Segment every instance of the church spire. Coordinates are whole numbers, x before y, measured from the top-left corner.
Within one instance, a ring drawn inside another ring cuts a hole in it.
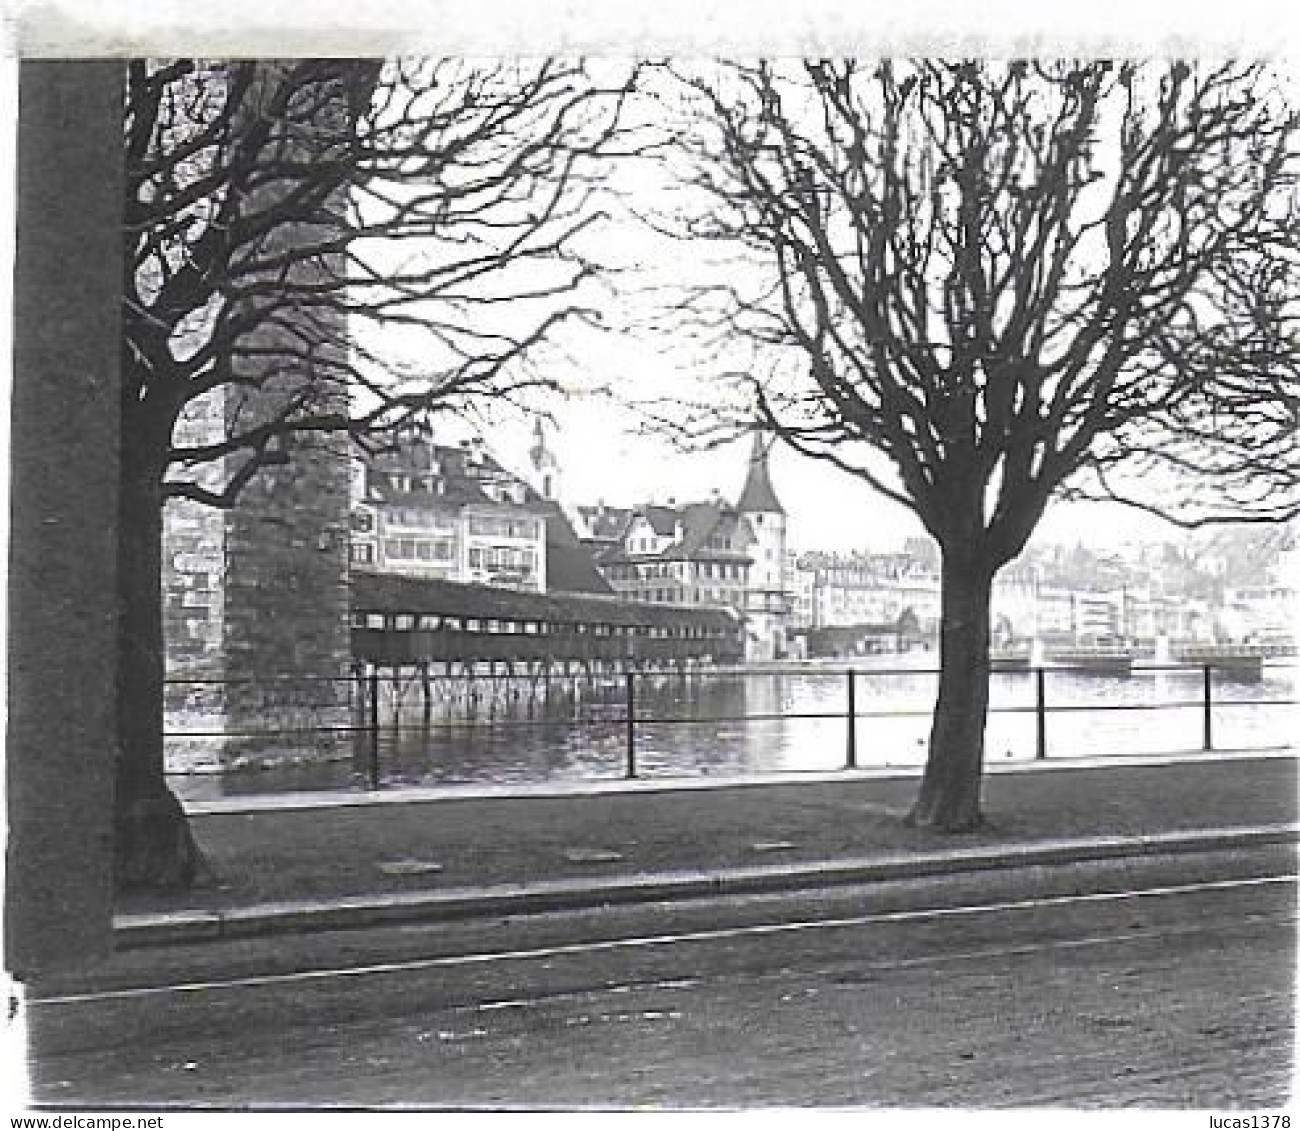
[[[533,444],[529,452],[531,461],[535,470],[541,470],[549,455],[546,445],[542,421],[540,417],[534,417]]]
[[[775,513],[784,515],[784,510],[775,493],[771,480],[768,462],[772,441],[765,442],[761,433],[755,432],[747,477],[736,507],[741,513]]]
[[[554,500],[558,492],[557,482],[559,469],[558,460],[555,455],[547,446],[542,420],[540,416],[535,418],[534,441],[529,453],[531,462],[539,478],[541,496],[548,500]]]

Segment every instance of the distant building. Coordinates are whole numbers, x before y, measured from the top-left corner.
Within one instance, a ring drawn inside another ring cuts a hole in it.
[[[747,477],[735,507],[753,533],[752,562],[747,581],[744,606],[748,639],[747,654],[750,659],[769,660],[787,655],[793,601],[787,570],[786,514],[772,487],[769,464],[771,442],[755,434]]]
[[[804,585],[811,593],[811,626],[816,628],[880,622],[887,619],[890,602],[881,590],[879,580],[867,557],[813,554],[800,559],[798,571],[808,579]]]
[[[1294,644],[1297,616],[1300,606],[1297,602],[1297,591],[1284,577],[1255,585],[1230,588],[1225,593],[1224,607],[1220,616],[1220,634],[1224,639],[1255,644]]]
[[[456,447],[437,444],[427,437],[409,437],[392,450],[358,455],[353,459],[350,557],[353,565],[381,573],[471,583],[543,593],[549,591],[609,593],[611,589],[595,568],[558,504],[541,497],[529,484],[500,465],[477,438]]]
[[[886,554],[809,552],[797,558],[795,590],[807,594],[805,601],[810,616],[808,627],[817,629],[856,626],[894,626],[904,619],[923,635],[931,634],[938,624],[940,600],[938,576],[906,554]]]
[[[719,500],[683,505],[649,505],[633,508],[619,542],[597,559],[597,564],[616,592],[632,600],[696,606],[722,606],[744,611],[751,563],[750,550],[756,539],[737,509]]]
[[[790,586],[791,608],[791,627],[795,629],[807,629],[815,625],[815,604],[816,594],[814,574],[809,570],[802,569],[799,564],[802,558],[799,551],[787,548],[786,555],[786,575]]]
[[[786,541],[786,516],[772,485],[769,466],[770,444],[755,438],[744,483],[734,506],[717,495],[705,502],[653,504],[622,508],[599,504],[572,507],[574,530],[616,592],[632,600],[689,606],[730,608],[743,615],[746,627],[746,659],[756,660],[787,656],[792,603]]]

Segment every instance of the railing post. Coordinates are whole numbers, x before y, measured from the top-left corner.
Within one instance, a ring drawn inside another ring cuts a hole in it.
[[[1213,751],[1212,710],[1213,703],[1212,694],[1212,670],[1211,665],[1207,663],[1203,667],[1203,751]]]
[[[847,711],[846,768],[851,770],[857,768],[856,732],[856,694],[855,671],[851,669],[846,672],[847,680]]]
[[[380,784],[379,747],[379,676],[378,665],[372,665],[369,674],[369,688],[368,699],[370,740],[369,753],[369,779],[371,789],[378,791]]]
[[[635,673],[630,670],[625,673],[626,689],[626,778],[631,779],[636,778],[635,744]]]
[[[1046,735],[1046,715],[1045,670],[1041,667],[1035,667],[1035,685],[1036,691],[1035,702],[1036,742],[1036,760],[1042,760],[1047,757]]]

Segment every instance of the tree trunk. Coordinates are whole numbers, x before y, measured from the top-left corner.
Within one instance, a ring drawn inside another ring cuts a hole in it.
[[[942,562],[940,676],[928,757],[919,795],[906,821],[909,825],[951,832],[973,831],[981,825],[980,793],[989,689],[990,612],[993,570],[969,558],[945,552]]]
[[[164,762],[164,644],[162,602],[162,520],[161,469],[151,455],[145,432],[128,419],[124,420],[118,531],[118,677],[117,704],[120,740],[115,779],[114,830],[115,834],[114,873],[116,890],[166,890],[190,887],[206,866],[194,840],[184,811],[166,784]]]

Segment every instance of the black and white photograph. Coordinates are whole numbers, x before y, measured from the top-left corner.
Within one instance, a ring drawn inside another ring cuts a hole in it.
[[[1028,9],[911,13],[833,2],[622,9],[548,3],[489,10],[154,4],[141,9],[71,1],[16,7],[4,24],[3,90],[5,591],[4,1113],[11,1127],[184,1129],[190,1119],[578,1114],[802,1118],[848,1112],[914,1126],[1009,1119],[1288,1131],[1296,1108],[1297,587],[1300,583],[1300,43],[1283,5],[1101,7],[1051,30]]]

